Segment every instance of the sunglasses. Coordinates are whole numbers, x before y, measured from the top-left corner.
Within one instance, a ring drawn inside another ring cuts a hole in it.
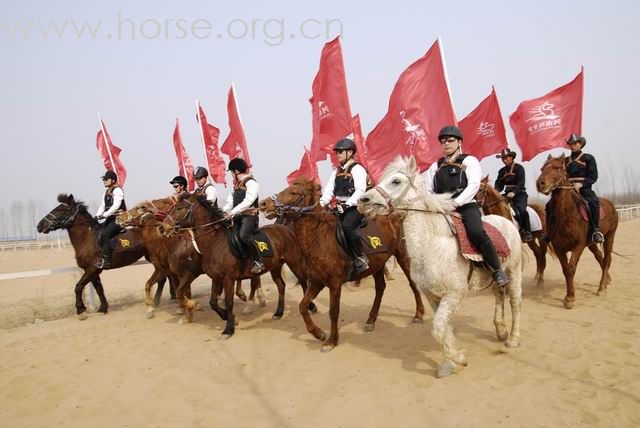
[[[343,153],[347,151],[346,149],[337,149],[339,150],[335,150],[333,151],[337,154]]]
[[[446,138],[440,139],[440,143],[443,144],[448,142],[451,143],[458,141],[458,139],[454,137],[448,137],[450,138]]]
[[[179,185],[173,185],[172,187],[175,189],[179,188],[181,186]]]

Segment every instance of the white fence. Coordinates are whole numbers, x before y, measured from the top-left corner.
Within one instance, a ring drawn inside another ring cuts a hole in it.
[[[65,240],[57,239],[58,240],[36,241],[12,241],[8,242],[0,243],[0,251],[14,250],[22,250],[26,251],[28,250],[51,249],[55,249],[62,250],[66,249],[71,248],[71,244],[69,240]]]
[[[622,205],[616,206],[616,211],[618,212],[620,221],[624,221],[629,220],[640,217],[640,204],[636,204],[632,205]]]

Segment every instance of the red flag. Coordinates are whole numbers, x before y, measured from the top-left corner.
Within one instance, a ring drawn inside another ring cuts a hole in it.
[[[544,151],[558,147],[565,147],[565,142],[568,136],[573,133],[581,135],[584,80],[583,68],[573,81],[552,91],[542,97],[521,102],[516,110],[510,117],[510,124],[513,130],[518,144],[522,152],[522,160],[527,161]]]
[[[459,122],[459,127],[464,137],[463,148],[463,152],[474,156],[480,160],[488,156],[499,153],[500,151],[508,146],[507,142],[506,133],[495,89],[493,87],[491,94],[480,103],[472,112]]]
[[[442,155],[440,145],[437,139],[438,132],[443,126],[457,124],[449,90],[439,40],[437,40],[425,55],[406,69],[400,76],[392,92],[387,113],[367,138],[367,160],[370,172],[375,182],[380,178],[386,165],[399,155],[414,155],[421,171],[425,170]]]
[[[287,183],[290,185],[293,181],[299,177],[304,177],[315,180],[319,185],[321,182],[318,171],[316,163],[312,158],[310,151],[304,146],[304,153],[302,158],[300,164],[299,168],[291,173],[287,177]]]
[[[114,145],[103,121],[99,118],[101,129],[97,132],[96,145],[105,168],[114,171],[118,177],[118,184],[122,187],[124,187],[127,175],[126,169],[119,157],[121,149],[115,145]]]
[[[352,119],[348,95],[342,52],[339,37],[335,39],[325,44],[322,50],[319,69],[312,86],[312,96],[310,101],[312,108],[312,119],[313,135],[311,147],[312,158],[317,161],[326,159],[326,153],[331,153],[334,143],[352,133]]]
[[[214,182],[224,184],[226,187],[225,167],[225,163],[220,154],[218,146],[219,129],[208,123],[205,113],[199,103],[197,103],[198,112],[197,113],[197,118],[200,130],[207,163],[209,168],[209,172]]]
[[[176,124],[173,135],[173,143],[178,162],[178,174],[187,178],[188,184],[188,191],[192,192],[195,188],[195,181],[193,177],[194,168],[193,164],[184,147],[181,138],[178,119],[176,117]]]
[[[220,149],[221,152],[226,154],[231,159],[236,158],[240,158],[245,160],[249,168],[251,167],[250,159],[245,136],[237,104],[234,85],[232,84],[228,94],[228,98],[227,107],[230,132]]]
[[[356,155],[356,161],[358,162],[366,168],[368,168],[367,163],[367,156],[365,142],[364,137],[362,133],[361,123],[360,118],[358,113],[352,118],[353,138],[356,145],[357,150]]]

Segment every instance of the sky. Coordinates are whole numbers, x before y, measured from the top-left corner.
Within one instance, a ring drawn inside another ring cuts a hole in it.
[[[588,141],[585,151],[597,157],[602,181],[622,186],[624,171],[634,171],[633,163],[640,152],[634,135],[640,90],[640,2],[632,1],[459,1],[351,2],[327,0],[320,2],[278,1],[195,2],[127,1],[2,1],[0,20],[0,170],[7,183],[0,189],[0,209],[8,207],[13,200],[41,200],[48,211],[56,205],[56,194],[66,192],[88,201],[98,201],[104,191],[100,177],[105,172],[95,146],[99,111],[127,169],[126,200],[130,206],[145,199],[167,196],[172,190],[168,182],[178,172],[171,134],[179,117],[184,145],[197,166],[205,163],[195,116],[195,100],[201,101],[210,122],[221,129],[220,144],[228,133],[226,102],[229,86],[234,82],[255,175],[263,198],[286,187],[285,177],[298,166],[304,146],[311,142],[311,109],[308,101],[323,44],[340,33],[352,112],[360,114],[365,136],[386,113],[390,92],[402,71],[426,52],[440,35],[457,117],[462,119],[496,87],[510,144],[519,153],[507,118],[522,100],[538,97],[573,79],[584,65],[585,69],[583,132]],[[546,153],[526,163],[529,196],[538,196],[533,184]],[[495,158],[482,161],[483,171],[494,179],[501,164]],[[60,26],[67,21],[63,36],[43,33],[51,21]],[[98,31],[78,37],[71,24],[80,28],[85,21]],[[324,181],[329,175],[329,165],[319,166]],[[218,186],[223,197],[230,191]]]

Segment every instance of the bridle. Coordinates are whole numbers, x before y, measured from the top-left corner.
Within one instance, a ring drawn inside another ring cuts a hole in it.
[[[189,205],[189,207],[183,216],[177,220],[170,214],[178,208],[178,204],[175,204],[166,214],[166,218],[170,220],[173,232],[176,233],[185,230],[189,232],[195,240],[196,235],[193,235],[193,230],[207,228],[213,226],[211,229],[196,236],[203,235],[220,228],[220,223],[227,222],[231,224],[232,220],[228,219],[224,217],[215,221],[201,225],[189,227],[184,227],[184,223],[192,223],[195,210],[201,205],[197,200],[192,202],[188,199],[184,199],[181,201]]]
[[[129,226],[138,227],[142,226],[145,218],[149,216],[153,216],[156,221],[161,222],[168,217],[170,212],[172,211],[176,204],[174,202],[172,205],[166,212],[156,206],[153,201],[148,201],[152,208],[151,210],[148,210],[144,207],[139,207],[137,210],[138,213],[142,213],[138,216],[135,216],[130,213],[131,212],[127,210],[125,219],[122,222],[122,226]]]
[[[274,194],[269,197],[273,202],[275,206],[275,213],[278,218],[284,218],[285,215],[290,214],[294,214],[295,217],[288,219],[292,221],[297,219],[302,215],[311,213],[315,209],[319,202],[317,200],[314,204],[306,206],[300,206],[304,201],[305,194],[301,193],[293,202],[285,203],[279,200],[278,194]]]
[[[78,204],[70,207],[68,203],[61,202],[61,205],[68,207],[65,213],[65,217],[61,220],[56,217],[52,212],[49,213],[42,219],[47,221],[49,229],[53,230],[70,227],[74,222],[80,208]],[[68,212],[69,214],[74,207],[76,209],[71,215],[67,215]]]
[[[551,186],[549,188],[549,193],[551,193],[557,189],[568,189],[575,190],[574,186],[571,185],[561,184],[569,181],[566,170],[566,166],[563,162],[562,167],[563,172],[560,180],[559,180]],[[554,159],[550,159],[542,166],[541,171],[543,172],[550,167],[549,161]]]

